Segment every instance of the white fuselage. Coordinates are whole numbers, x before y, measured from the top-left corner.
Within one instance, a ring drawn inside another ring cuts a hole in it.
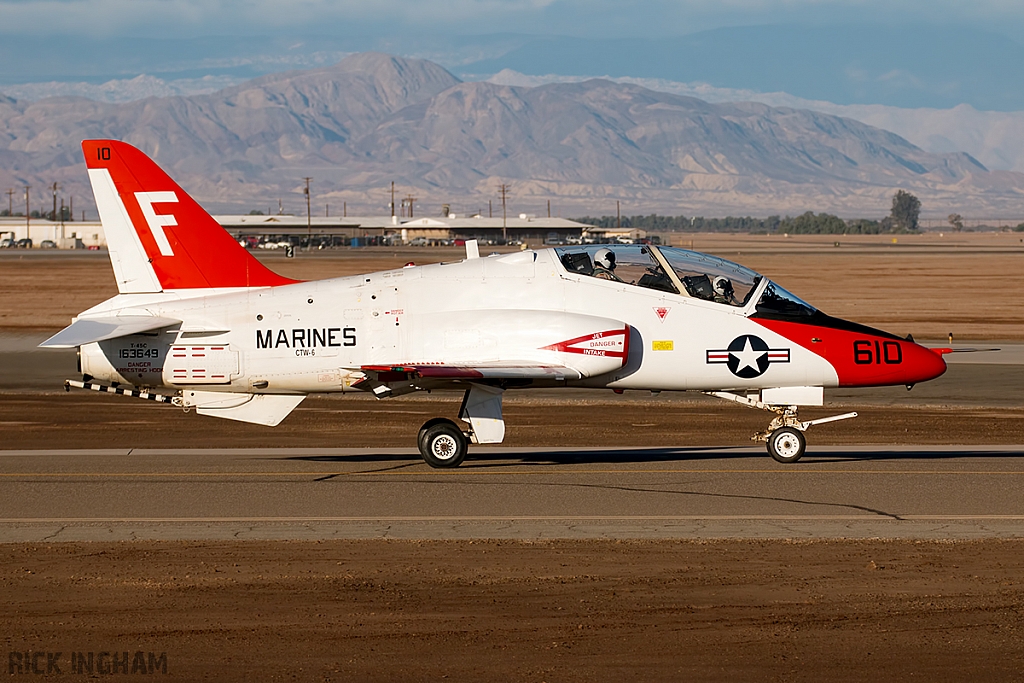
[[[142,314],[182,320],[180,327],[89,344],[82,347],[82,372],[95,377],[144,387],[194,387],[209,391],[297,394],[346,391],[361,378],[360,367],[384,364],[477,365],[495,361],[543,362],[553,354],[541,347],[564,340],[571,331],[600,332],[602,327],[629,326],[628,360],[617,367],[599,365],[600,358],[562,354],[560,361],[580,364],[580,375],[549,384],[651,390],[737,390],[792,386],[838,386],[837,373],[826,360],[747,318],[758,296],[750,297],[750,306],[740,308],[568,272],[552,250],[539,250],[274,287],[169,291],[157,294],[121,294],[85,312],[79,317]],[[758,336],[772,348],[786,349],[785,362],[773,362],[759,377],[744,380],[710,358],[745,333]]]

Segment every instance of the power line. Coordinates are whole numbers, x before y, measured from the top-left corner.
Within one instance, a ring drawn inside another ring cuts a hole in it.
[[[507,241],[507,221],[506,198],[509,192],[509,185],[503,183],[499,185],[499,191],[501,195],[503,219],[503,240]]]
[[[304,193],[306,197],[307,209],[307,249],[311,238],[311,216],[310,193],[310,185],[311,177],[304,177],[305,185]]]

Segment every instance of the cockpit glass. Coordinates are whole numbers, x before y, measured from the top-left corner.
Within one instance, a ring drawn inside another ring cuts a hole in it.
[[[679,278],[689,296],[709,301],[740,307],[744,306],[760,282],[761,276],[749,269],[729,261],[713,256],[697,252],[675,248],[661,247],[660,252]]]
[[[652,247],[645,245],[589,245],[585,246],[561,247],[555,249],[562,264],[568,271],[602,279],[673,293],[678,293],[675,286],[651,251]]]
[[[769,282],[756,307],[756,313],[776,317],[806,317],[814,314],[816,309],[773,282]]]

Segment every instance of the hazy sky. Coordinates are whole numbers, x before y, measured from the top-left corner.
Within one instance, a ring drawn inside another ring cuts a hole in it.
[[[263,34],[320,35],[368,30],[377,36],[444,31],[453,34],[482,34],[502,32],[590,36],[676,35],[725,26],[777,23],[917,22],[958,25],[963,24],[1012,36],[1024,29],[1024,2],[1015,0],[524,0],[0,0],[0,33],[58,33],[95,37],[123,35],[173,37],[255,33]]]

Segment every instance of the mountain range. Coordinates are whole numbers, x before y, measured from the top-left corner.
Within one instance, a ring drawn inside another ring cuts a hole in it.
[[[513,211],[539,212],[548,198],[560,215],[607,213],[622,199],[625,211],[705,215],[795,213],[811,210],[867,217],[886,215],[891,194],[901,187],[918,195],[929,214],[1017,215],[1024,190],[1024,174],[991,170],[966,153],[931,154],[893,133],[849,119],[814,111],[749,102],[716,103],[601,79],[526,87],[463,81],[434,62],[361,52],[328,67],[266,75],[210,94],[151,98],[114,104],[67,96],[29,102],[0,96],[0,189],[28,184],[38,189],[59,181],[65,194],[88,196],[79,143],[83,138],[108,137],[126,140],[151,155],[196,198],[216,212],[267,208],[283,197],[286,209],[299,213],[301,178],[312,176],[315,205],[349,203],[351,213],[386,213],[392,180],[403,194],[414,194],[429,215],[446,202],[461,211],[485,208],[502,182],[511,185]]]

